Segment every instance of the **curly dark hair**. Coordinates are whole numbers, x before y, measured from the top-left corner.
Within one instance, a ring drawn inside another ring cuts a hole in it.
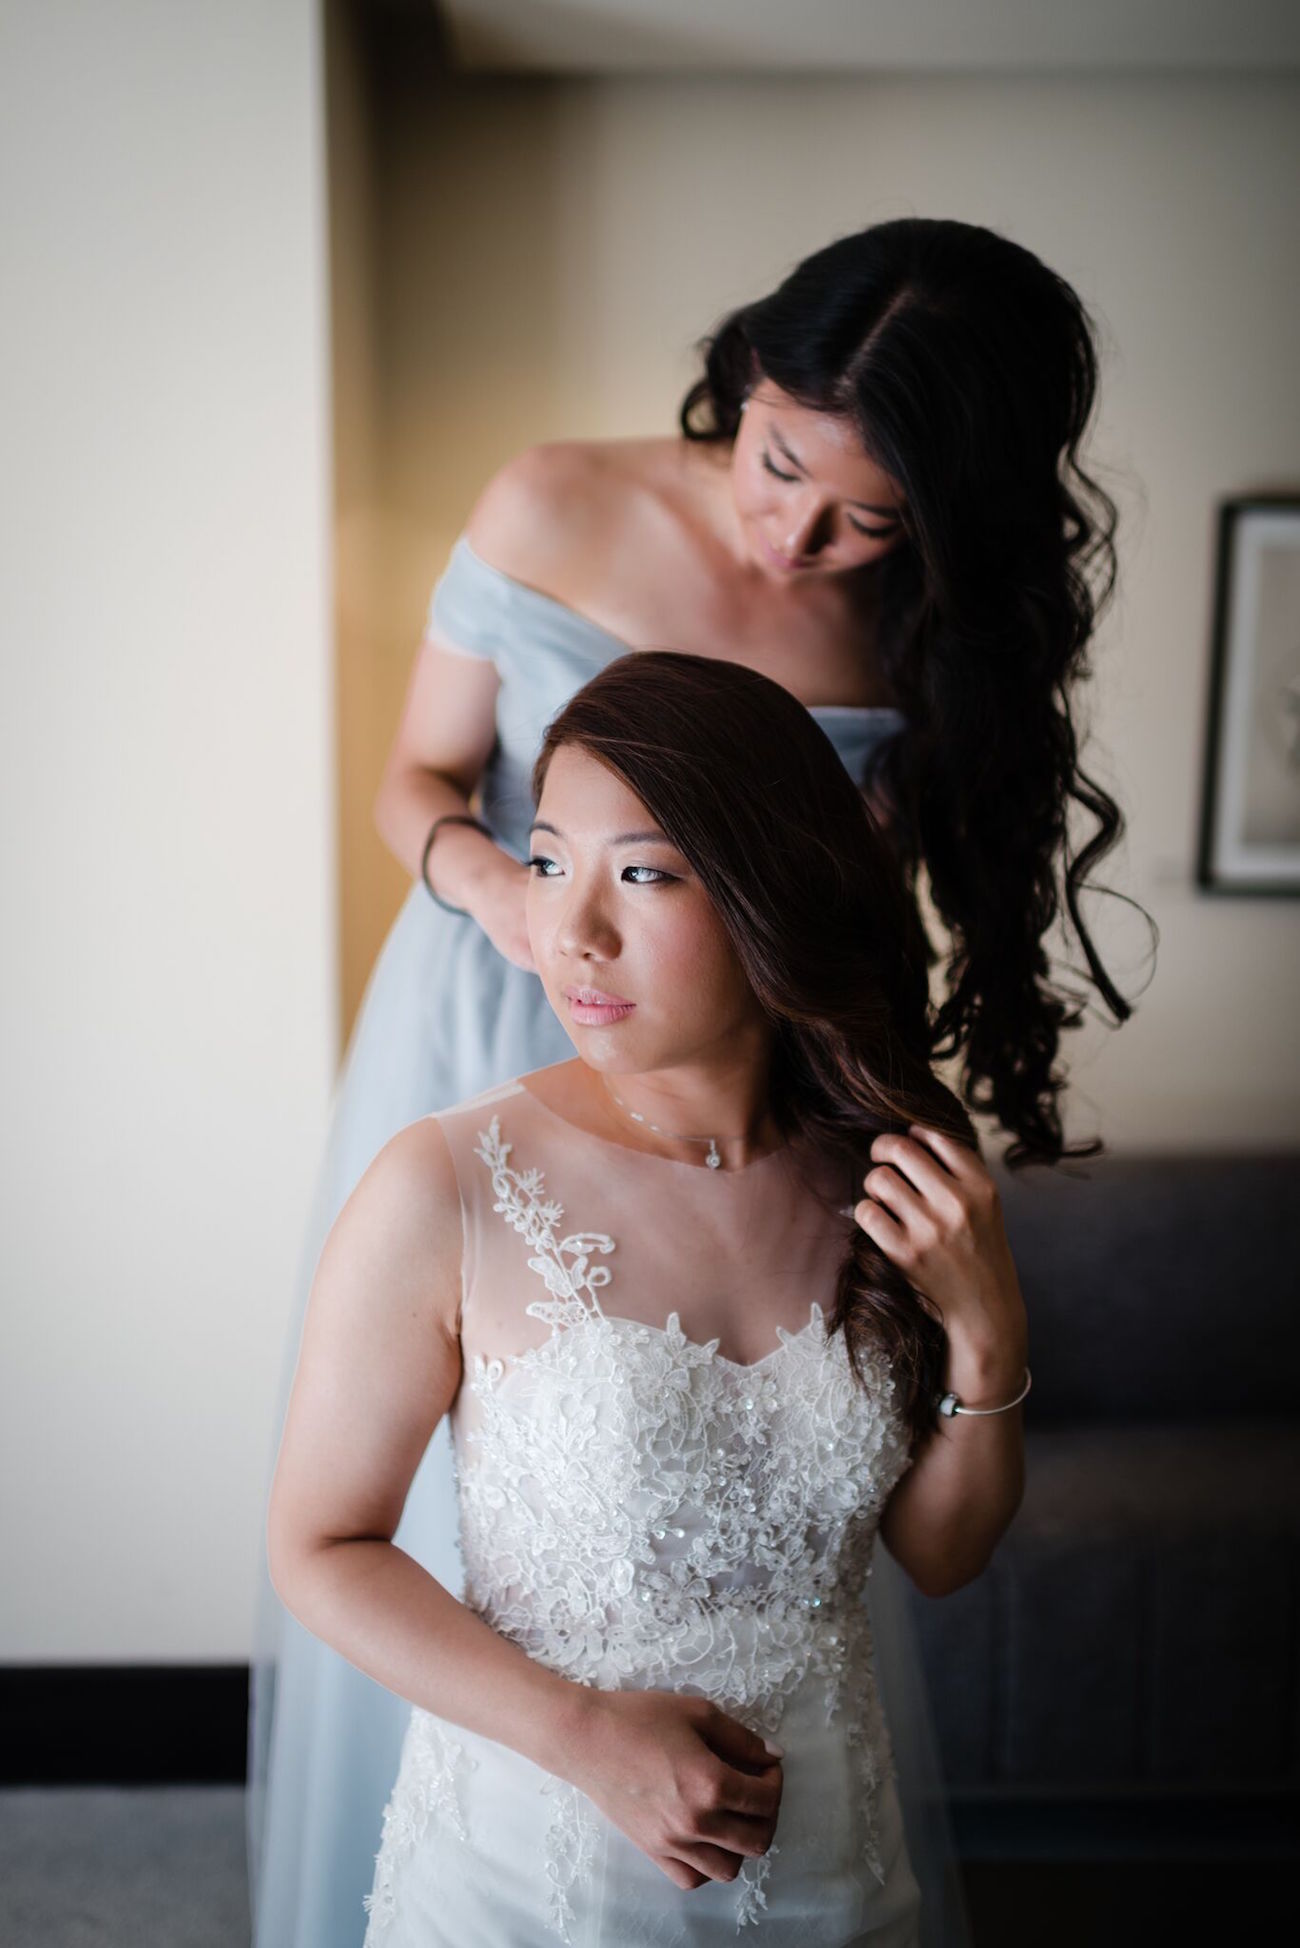
[[[538,802],[555,751],[576,744],[622,779],[696,871],[773,1031],[769,1083],[771,1112],[785,1136],[844,1166],[844,1193],[858,1202],[876,1135],[924,1122],[979,1152],[975,1130],[961,1101],[931,1070],[927,945],[898,857],[818,722],[784,687],[744,665],[674,651],[646,650],[616,658],[578,691],[547,726],[531,781]],[[854,1374],[862,1384],[873,1348],[886,1354],[901,1410],[915,1442],[932,1433],[948,1355],[943,1320],[861,1226],[854,1225],[840,1272],[830,1330],[843,1330]]]
[[[990,1111],[1014,1140],[1004,1156],[1009,1166],[1099,1154],[1099,1138],[1065,1148],[1058,1099],[1066,1078],[1056,1064],[1062,1031],[1080,1024],[1093,984],[1118,1025],[1133,1009],[1104,968],[1080,909],[1089,874],[1125,830],[1120,807],[1082,767],[1071,691],[1090,676],[1087,645],[1114,584],[1116,507],[1078,458],[1097,392],[1097,356],[1091,322],[1075,291],[1029,251],[983,227],[914,217],[876,225],[836,241],[800,263],[770,295],[732,312],[702,344],[705,371],[681,403],[680,429],[692,441],[732,442],[746,392],[764,377],[803,405],[850,419],[866,451],[904,490],[904,542],[874,564],[882,622],[875,647],[909,725],[883,749],[870,783],[894,814],[893,828],[914,900],[924,872],[934,910],[947,931],[944,998],[933,1021],[933,1057],[960,1056],[961,1093],[973,1110]],[[1065,915],[1087,963],[1082,990],[1053,977],[1044,937]],[[1077,845],[1069,829],[1072,804],[1095,823]]]

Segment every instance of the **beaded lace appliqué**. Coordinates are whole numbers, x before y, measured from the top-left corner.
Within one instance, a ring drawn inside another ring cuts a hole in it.
[[[382,1837],[373,1888],[363,1901],[369,1917],[363,1948],[376,1948],[397,1913],[397,1886],[403,1864],[425,1837],[431,1820],[444,1823],[460,1840],[468,1837],[456,1784],[458,1771],[475,1763],[441,1721],[420,1710],[413,1710],[404,1743],[398,1779],[383,1815]]]
[[[548,1295],[525,1308],[552,1329],[548,1339],[506,1361],[476,1357],[468,1381],[482,1412],[458,1475],[466,1603],[544,1665],[593,1687],[674,1689],[706,1696],[760,1735],[777,1735],[788,1698],[810,1677],[820,1680],[826,1723],[848,1711],[845,1738],[855,1762],[866,1866],[882,1882],[876,1798],[893,1765],[876,1687],[865,1593],[879,1511],[910,1461],[887,1364],[868,1365],[860,1387],[815,1302],[800,1332],[778,1328],[774,1351],[753,1366],[734,1363],[684,1334],[675,1311],[661,1328],[603,1312],[597,1293],[610,1285],[614,1240],[601,1232],[562,1233],[563,1205],[546,1196],[541,1170],[516,1171],[495,1115],[475,1150],[490,1171],[496,1210],[525,1240]],[[551,1928],[561,1942],[573,1940],[575,1891],[589,1878],[601,1833],[601,1815],[577,1788],[552,1777],[546,1853]],[[454,1754],[431,1766],[419,1744],[405,1756],[379,1857],[374,1910],[380,1912],[393,1876],[383,1870],[454,1787]],[[777,1847],[745,1865],[732,1887],[737,1928],[761,1921]]]

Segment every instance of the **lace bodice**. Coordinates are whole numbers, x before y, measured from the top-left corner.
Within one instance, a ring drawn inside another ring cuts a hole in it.
[[[783,1152],[734,1173],[715,1173],[626,1150],[565,1126],[515,1083],[441,1119],[461,1175],[467,1239],[463,1329],[467,1375],[454,1420],[467,1603],[535,1658],[578,1682],[604,1688],[663,1688],[704,1694],[758,1733],[778,1734],[786,1701],[798,1685],[820,1683],[827,1722],[840,1713],[854,1760],[873,1872],[873,1796],[891,1761],[877,1697],[865,1592],[879,1512],[909,1460],[886,1364],[868,1366],[865,1389],[853,1379],[842,1338],[825,1334],[847,1216],[813,1195]],[[748,1262],[750,1305],[775,1318],[770,1351],[750,1365],[722,1356],[719,1336],[697,1340],[683,1328],[730,1275],[699,1256],[729,1231]],[[562,1941],[598,1814],[578,1791],[555,1779],[548,1864],[552,1926]],[[768,1872],[779,1872],[779,1842],[735,1882],[737,1924],[760,1919]],[[454,1807],[454,1753],[431,1735],[420,1789],[426,1803]],[[583,1209],[562,1203],[551,1175],[582,1185]]]

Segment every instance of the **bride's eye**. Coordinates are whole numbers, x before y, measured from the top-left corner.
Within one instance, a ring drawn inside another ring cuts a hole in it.
[[[636,884],[651,884],[671,881],[675,876],[658,869],[651,868],[647,866],[633,865],[625,868],[624,873],[634,873],[651,875],[648,879],[640,879],[632,882]]]
[[[544,855],[531,855],[524,863],[530,871],[535,868],[544,869],[555,865],[554,861]],[[554,875],[544,870],[539,870],[535,876],[540,878]]]

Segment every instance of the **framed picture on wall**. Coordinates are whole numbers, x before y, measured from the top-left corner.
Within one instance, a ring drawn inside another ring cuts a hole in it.
[[[1215,586],[1213,641],[1197,882],[1208,891],[1256,895],[1300,895],[1300,496],[1260,495],[1228,500],[1220,508]]]

